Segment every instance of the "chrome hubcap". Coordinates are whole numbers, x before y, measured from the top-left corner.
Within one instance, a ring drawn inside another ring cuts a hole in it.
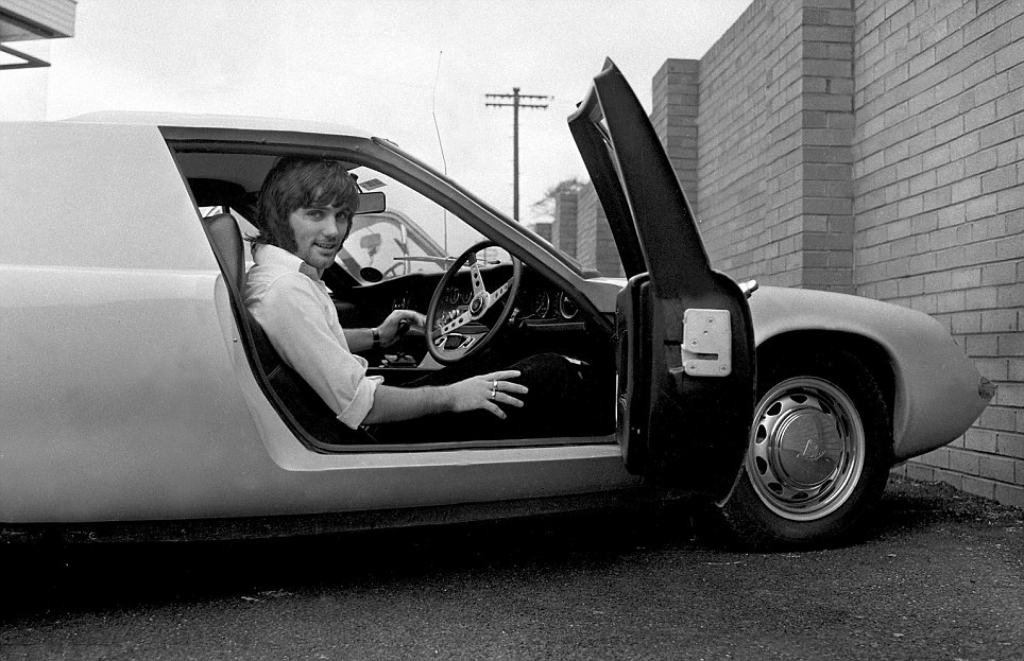
[[[863,468],[865,452],[865,438],[863,426],[852,401],[842,390],[827,381],[814,377],[798,377],[781,382],[764,396],[757,408],[746,460],[747,472],[755,491],[767,507],[779,516],[796,521],[809,521],[827,516],[846,502],[856,486]]]

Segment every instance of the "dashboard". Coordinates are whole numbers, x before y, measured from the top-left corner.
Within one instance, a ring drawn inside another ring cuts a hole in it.
[[[575,298],[524,265],[513,314],[514,323],[538,330],[553,331],[581,330],[585,325],[584,316]],[[352,300],[348,307],[367,310],[371,300],[384,292],[390,309],[411,309],[426,313],[430,299],[439,281],[439,277],[416,274],[390,280],[365,288],[365,300]],[[443,321],[453,319],[466,310],[472,302],[473,294],[468,271],[459,274],[446,285],[439,302],[438,314]],[[487,291],[492,292],[509,280],[513,273],[508,263],[481,268],[480,273]],[[387,310],[370,314],[366,319],[349,319],[349,324],[354,326],[371,324],[379,315],[386,316]],[[504,305],[497,305],[495,311],[500,311]]]
[[[537,284],[523,283],[517,296],[517,303],[521,319],[553,320],[570,321],[575,320],[579,313],[579,307],[571,297],[563,291],[553,287]]]
[[[515,304],[517,309],[516,318],[530,325],[544,324],[545,325],[576,321],[580,312],[579,305],[565,292],[524,268]],[[458,278],[445,288],[440,301],[443,313],[453,317],[466,310],[473,298],[471,283],[468,278]],[[491,273],[481,271],[488,291],[493,291],[509,279],[510,273],[502,268]]]

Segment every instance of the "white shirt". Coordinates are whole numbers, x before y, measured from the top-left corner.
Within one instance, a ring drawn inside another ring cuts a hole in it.
[[[372,407],[376,388],[383,378],[366,376],[367,360],[350,352],[333,302],[319,272],[292,253],[272,245],[262,245],[254,250],[255,265],[248,272],[244,294],[245,304],[266,333],[271,343],[286,363],[302,376],[331,408],[342,423],[354,430],[360,425]]]

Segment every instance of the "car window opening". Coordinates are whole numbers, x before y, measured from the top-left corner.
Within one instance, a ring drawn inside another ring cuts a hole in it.
[[[257,233],[253,222],[259,185],[276,158],[265,155],[174,150],[227,282],[235,321],[240,330],[249,366],[261,389],[288,427],[310,449],[317,452],[378,452],[387,447],[405,450],[433,450],[601,443],[614,443],[614,372],[613,347],[608,332],[593,333],[573,296],[528,269],[507,328],[503,328],[500,352],[515,356],[541,351],[558,352],[581,365],[596,366],[606,387],[606,414],[570,426],[570,431],[537,438],[503,438],[453,442],[442,439],[421,439],[399,446],[381,446],[370,429],[349,430],[308,384],[281,359],[240,299],[245,273],[252,265],[251,244],[245,239]],[[373,327],[393,309],[413,309],[425,313],[432,292],[456,255],[485,237],[445,208],[380,171],[352,163],[350,169],[363,189],[383,192],[388,206],[354,216],[349,236],[334,265],[325,271],[323,278],[334,299],[343,328]],[[405,338],[395,347],[363,353],[370,364],[368,375],[382,375],[388,385],[400,385],[432,371],[449,369],[430,359],[422,336]],[[438,319],[451,320],[473,302],[467,264],[442,294]],[[492,246],[478,254],[478,267],[490,290],[508,279],[512,258],[506,250]],[[441,344],[449,350],[464,337],[452,332]],[[225,217],[231,217],[232,235],[224,248]],[[232,274],[231,262],[242,262],[242,274]]]

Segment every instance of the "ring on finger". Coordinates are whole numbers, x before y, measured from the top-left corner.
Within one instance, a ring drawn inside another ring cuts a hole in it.
[[[497,381],[493,381],[492,383],[492,387],[491,398],[492,400],[496,399],[497,389]]]

